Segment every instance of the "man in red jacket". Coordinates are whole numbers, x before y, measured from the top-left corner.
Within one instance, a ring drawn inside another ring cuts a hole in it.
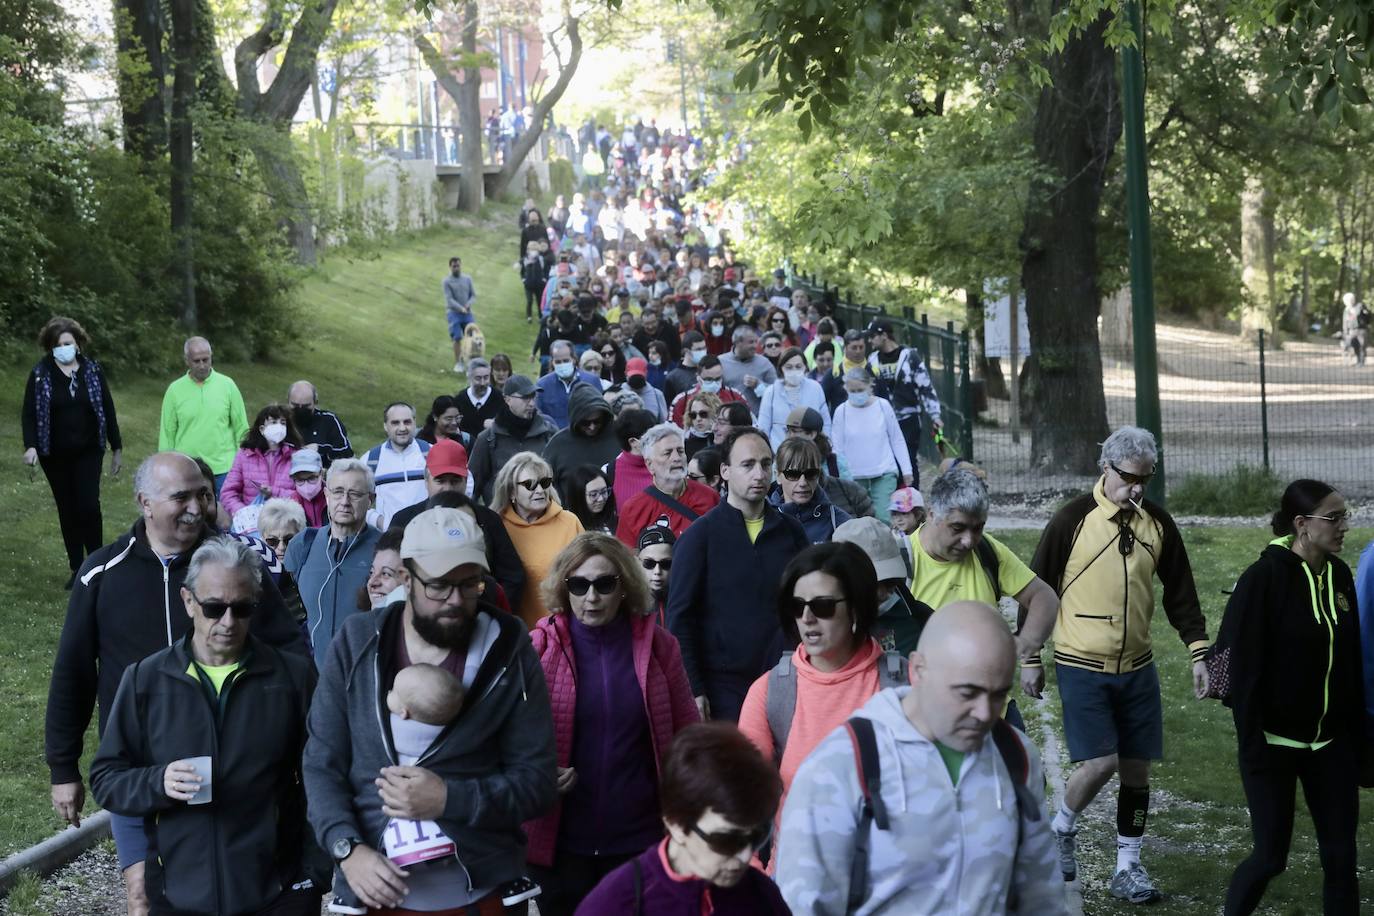
[[[639,533],[649,526],[658,523],[665,524],[676,537],[701,515],[713,508],[719,501],[719,496],[711,489],[686,477],[687,462],[683,430],[672,423],[662,423],[650,428],[640,439],[640,449],[654,483],[629,499],[621,509],[616,535],[621,542],[632,548],[636,546]]]

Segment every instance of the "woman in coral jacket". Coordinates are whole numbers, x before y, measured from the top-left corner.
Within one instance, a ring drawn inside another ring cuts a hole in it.
[[[662,764],[674,734],[700,719],[675,638],[655,622],[645,573],[628,548],[607,534],[581,533],[558,555],[542,585],[544,603],[553,611],[529,633],[541,660],[549,690],[557,740],[559,804],[543,818],[527,823],[529,869],[544,891],[538,900],[541,916],[569,916],[603,877],[663,837],[659,792]]]

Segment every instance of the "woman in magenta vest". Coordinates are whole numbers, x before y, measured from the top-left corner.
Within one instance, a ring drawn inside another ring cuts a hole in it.
[[[605,875],[658,841],[664,835],[659,796],[661,765],[674,734],[699,719],[676,639],[654,621],[648,584],[640,564],[623,544],[605,533],[581,533],[559,554],[542,586],[544,602],[552,611],[529,633],[548,683],[557,743],[560,803],[544,817],[526,824],[530,871],[544,890],[538,901],[541,916],[568,916]]]

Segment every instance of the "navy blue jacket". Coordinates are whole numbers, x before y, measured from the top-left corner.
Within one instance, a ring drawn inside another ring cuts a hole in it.
[[[813,544],[827,543],[832,540],[835,528],[852,519],[851,515],[833,504],[824,489],[818,485],[811,501],[805,505],[784,502],[780,488],[775,484],[768,497],[770,504],[776,507],[785,515],[795,519],[802,524],[809,542]]]
[[[552,371],[540,377],[536,382],[536,401],[538,411],[550,419],[559,430],[566,429],[569,425],[570,410],[569,405],[571,390],[581,384],[593,385],[598,392],[602,390],[599,378],[579,369],[575,371],[571,379],[571,385],[567,385]]]

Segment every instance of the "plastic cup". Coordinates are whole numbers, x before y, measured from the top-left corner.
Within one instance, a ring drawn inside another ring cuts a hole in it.
[[[197,792],[186,804],[190,805],[198,805],[212,802],[212,761],[210,756],[200,756],[187,759],[194,768],[196,773],[202,780]]]

